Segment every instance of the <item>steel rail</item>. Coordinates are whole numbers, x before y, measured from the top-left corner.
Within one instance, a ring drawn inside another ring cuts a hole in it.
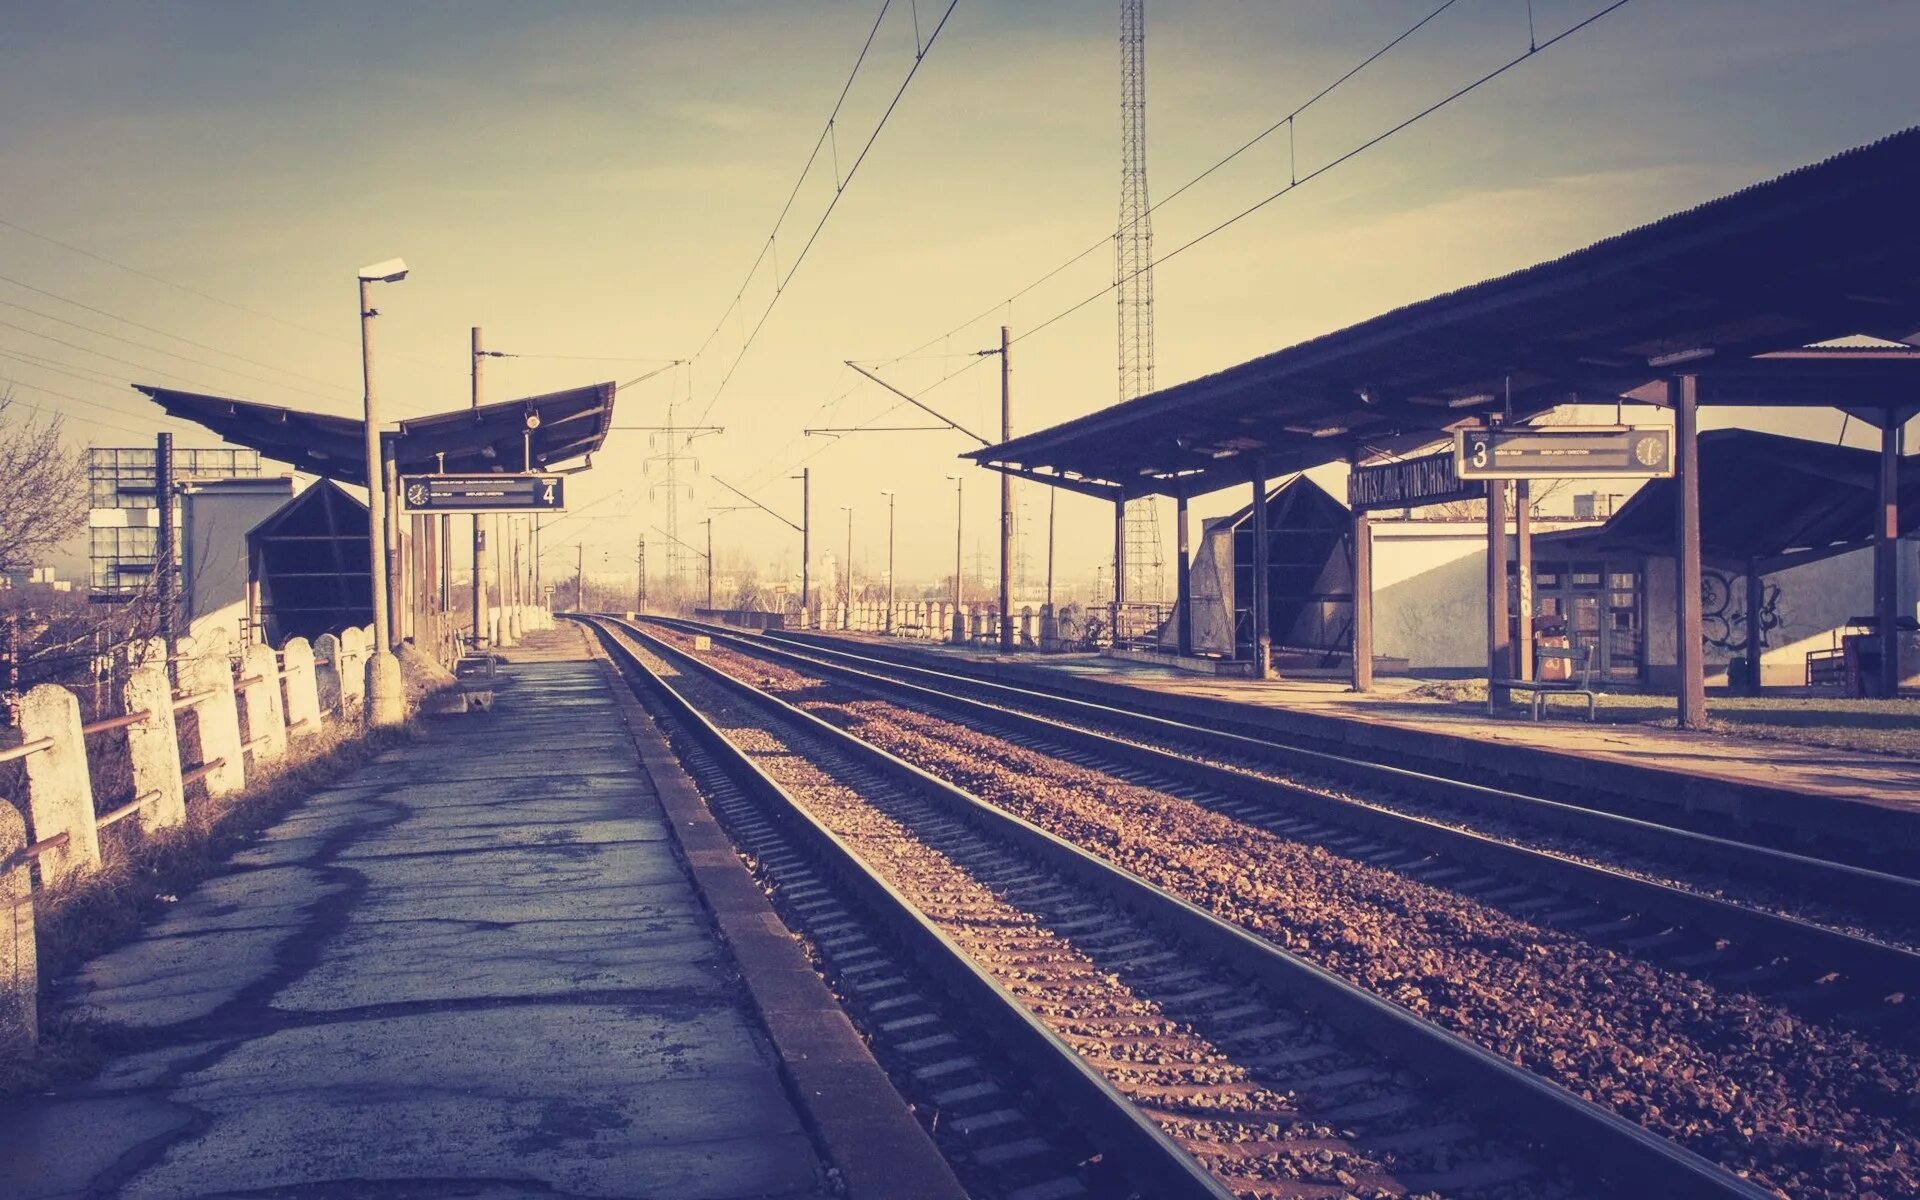
[[[1798,956],[1823,969],[1838,969],[1881,990],[1911,993],[1920,988],[1920,953],[1799,918],[1692,891],[1602,865],[1583,862],[1418,816],[1280,781],[1231,766],[1195,760],[1169,750],[1139,744],[1045,717],[883,676],[782,647],[702,626],[702,632],[757,655],[791,663],[871,688],[945,706],[1003,726],[1010,725],[1126,763],[1363,831],[1439,852],[1533,882],[1717,934],[1726,932],[1756,947]]]
[[[884,774],[949,803],[959,816],[1102,892],[1128,910],[1308,1009],[1326,1022],[1411,1065],[1415,1071],[1474,1107],[1495,1107],[1509,1121],[1616,1185],[1663,1197],[1735,1197],[1758,1200],[1770,1194],[1712,1162],[1379,997],[869,743],[623,621],[617,621],[653,652],[790,722]]]
[[[1291,759],[1308,768],[1430,794],[1435,798],[1497,815],[1707,862],[1724,871],[1733,865],[1775,885],[1786,879],[1804,888],[1806,897],[1859,906],[1870,912],[1920,912],[1920,879],[1528,794],[1306,747],[1267,736],[1201,726],[1152,712],[1123,709],[1083,698],[1043,692],[955,669],[945,670],[885,657],[861,654],[826,644],[822,637],[801,638],[770,630],[764,639],[869,667],[956,684],[1040,708],[1107,723],[1150,737],[1187,739],[1225,756],[1246,755],[1282,770]],[[704,623],[685,621],[703,633],[740,633]]]
[[[639,673],[667,709],[725,766],[737,783],[773,802],[791,827],[831,869],[937,977],[971,1005],[969,1015],[995,1031],[1034,1073],[1049,1093],[1082,1123],[1094,1141],[1126,1163],[1137,1178],[1155,1186],[1154,1195],[1230,1200],[1230,1192],[958,946],[929,917],[863,861],[860,856],[736,746],[670,682],[651,671],[613,631],[644,639],[646,635],[617,620],[567,615],[599,631],[605,643]],[[680,653],[670,649],[661,656],[673,659]],[[659,651],[658,644],[647,638],[649,650]]]

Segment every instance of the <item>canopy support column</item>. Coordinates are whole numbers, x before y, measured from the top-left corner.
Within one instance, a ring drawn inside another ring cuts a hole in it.
[[[1533,553],[1532,549],[1530,479],[1517,479],[1514,484],[1514,507],[1517,632],[1513,653],[1515,678],[1525,681],[1534,680],[1533,591]]]
[[[1667,386],[1669,405],[1675,416],[1675,484],[1677,488],[1676,573],[1676,646],[1678,725],[1684,729],[1704,729],[1707,720],[1705,699],[1702,576],[1697,402],[1698,376],[1684,375],[1669,379]]]
[[[1353,513],[1351,537],[1352,543],[1352,583],[1351,688],[1355,693],[1372,691],[1374,646],[1373,639],[1372,535],[1369,513],[1363,510]]]
[[[1505,479],[1489,480],[1487,491],[1486,556],[1488,697],[1489,711],[1503,712],[1511,700],[1511,690],[1500,683],[1511,678],[1509,629],[1508,580],[1508,551],[1506,537],[1506,513],[1507,491]]]
[[[1109,626],[1114,648],[1120,648],[1120,623],[1122,609],[1125,601],[1126,539],[1126,498],[1122,495],[1115,500],[1114,538],[1112,559],[1113,573],[1113,599],[1110,615]]]
[[[1747,672],[1746,694],[1758,696],[1761,692],[1763,643],[1762,612],[1764,601],[1764,578],[1758,558],[1750,558],[1747,563],[1745,578],[1745,629]]]
[[[1882,431],[1874,530],[1874,610],[1881,653],[1876,693],[1886,698],[1897,695],[1900,677],[1898,616],[1899,612],[1899,512],[1898,489],[1904,412],[1891,408],[1886,411]]]
[[[1176,614],[1177,650],[1182,657],[1193,656],[1191,600],[1189,517],[1187,496],[1182,493],[1176,497]]]
[[[1269,603],[1269,540],[1267,518],[1265,465],[1257,457],[1253,462],[1252,554],[1253,586],[1253,628],[1254,678],[1263,680],[1271,677],[1271,643]]]

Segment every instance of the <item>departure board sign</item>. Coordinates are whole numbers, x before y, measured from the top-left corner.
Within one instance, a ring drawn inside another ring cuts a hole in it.
[[[1495,426],[1463,430],[1456,433],[1456,471],[1461,479],[1646,478],[1667,477],[1673,474],[1671,430],[1664,427],[1639,428],[1623,426],[1587,427],[1557,426],[1536,428]]]
[[[1455,456],[1451,451],[1442,453],[1389,463],[1358,466],[1351,470],[1348,481],[1349,506],[1355,513],[1378,509],[1402,508],[1484,497],[1485,485],[1475,481],[1462,481],[1457,474]]]
[[[548,474],[461,475],[402,475],[400,489],[404,511],[411,513],[478,513],[562,511],[565,507],[563,476]]]

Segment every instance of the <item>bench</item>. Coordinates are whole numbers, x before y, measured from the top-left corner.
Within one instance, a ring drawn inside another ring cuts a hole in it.
[[[1534,653],[1536,672],[1547,661],[1567,662],[1569,678],[1565,680],[1531,680],[1503,679],[1494,681],[1494,687],[1532,692],[1532,720],[1539,721],[1549,699],[1556,695],[1569,695],[1585,697],[1587,704],[1587,720],[1595,721],[1598,692],[1592,685],[1594,647],[1590,644],[1579,649],[1550,647],[1536,647]],[[1489,712],[1494,713],[1493,688],[1489,688]]]

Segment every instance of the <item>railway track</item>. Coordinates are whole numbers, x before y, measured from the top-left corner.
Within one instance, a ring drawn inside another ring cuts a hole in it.
[[[1220,760],[1335,787],[1352,786],[1435,803],[1448,809],[1569,832],[1619,846],[1646,849],[1793,886],[1808,898],[1870,911],[1913,911],[1920,898],[1920,874],[1895,862],[1883,870],[1838,856],[1824,857],[1723,832],[1708,832],[1663,819],[1644,819],[1581,803],[1577,780],[1567,781],[1574,799],[1557,799],[1322,749],[1262,727],[1226,720],[1200,725],[1172,713],[1119,707],[1081,697],[1041,691],[977,674],[970,663],[955,661],[935,668],[894,656],[891,647],[842,647],[827,636],[770,631],[764,637],[829,660],[982,697],[1004,699],[1031,710],[1107,724],[1168,747],[1195,749]],[[738,632],[694,622],[704,631]],[[1141,704],[1151,704],[1150,693],[1141,693]]]
[[[995,1028],[1041,1088],[1146,1195],[1385,1196],[1409,1194],[1759,1196],[1768,1192],[1129,873],[642,631],[600,619],[595,624],[717,758],[732,762],[731,779],[777,807],[788,826],[812,828],[812,848],[834,847],[832,874],[922,932],[904,940],[972,999],[969,1011]]]
[[[1602,868],[1600,901],[1571,888],[1557,856],[1531,852],[1515,860],[1547,874],[1541,883],[1424,846],[1301,816],[1307,797],[1261,793],[1247,772],[1195,776],[1205,765],[1110,736],[1063,743],[1059,721],[1019,721],[1008,696],[961,714],[937,695],[866,684],[816,663],[786,667],[762,638],[717,642],[712,658],[918,764],[1268,938],[1305,951],[1321,965],[1717,1159],[1798,1194],[1832,1196],[1920,1192],[1910,1153],[1919,1116],[1911,1007],[1878,991],[1911,966],[1912,952],[1673,887],[1647,892],[1649,881]],[[1482,837],[1470,844],[1493,863],[1522,849]],[[1791,956],[1769,948],[1788,935],[1804,939]],[[1859,956],[1850,976],[1833,968],[1845,953]],[[1648,894],[1674,909],[1648,913]],[[1423,837],[1445,828],[1425,821]]]
[[[968,724],[1034,750],[1183,796],[1250,823],[1470,891],[1462,866],[1497,874],[1480,891],[1525,885],[1505,902],[1521,912],[1548,912],[1569,928],[1610,926],[1615,940],[1643,952],[1664,951],[1668,961],[1694,971],[1732,976],[1825,1015],[1840,1013],[1864,1023],[1910,1022],[1906,1009],[1886,1000],[1920,994],[1920,955],[1912,947],[1920,917],[1920,881],[1446,779],[1386,767],[1377,778],[1402,787],[1410,777],[1428,792],[1453,791],[1455,808],[1448,812],[1383,806],[1369,797],[1309,785],[1280,775],[1298,749],[1236,734],[810,644],[802,648],[688,622],[666,622],[723,639],[744,651],[955,713]],[[1516,809],[1535,825],[1569,824],[1587,840],[1576,847],[1531,843],[1510,815]],[[1488,830],[1461,823],[1467,803],[1508,805]],[[1635,871],[1606,860],[1606,845],[1653,855]],[[1755,899],[1733,899],[1736,879],[1759,878],[1762,893]],[[1695,937],[1673,936],[1676,927],[1695,931]]]

